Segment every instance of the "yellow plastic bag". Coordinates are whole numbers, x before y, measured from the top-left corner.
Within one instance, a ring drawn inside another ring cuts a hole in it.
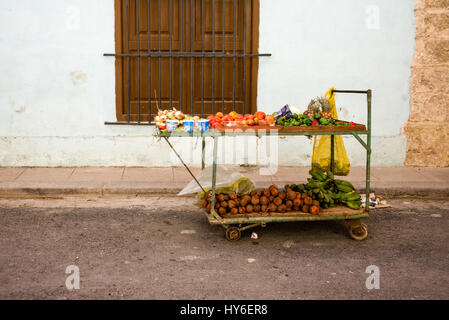
[[[331,158],[331,136],[315,136],[313,149],[312,162],[312,168],[319,169],[326,171],[330,170]],[[334,142],[334,175],[344,176],[348,175],[350,171],[350,164],[343,141],[342,136],[336,134]],[[334,119],[338,119],[335,101],[335,95],[332,91],[336,88],[330,88],[325,95],[325,97],[329,102],[331,106],[331,112]]]

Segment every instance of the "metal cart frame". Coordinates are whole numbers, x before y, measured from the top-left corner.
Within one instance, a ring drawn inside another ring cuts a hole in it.
[[[214,208],[215,206],[216,174],[218,147],[218,138],[225,136],[235,137],[236,136],[267,136],[272,135],[271,131],[247,132],[221,132],[214,130],[202,133],[197,132],[191,133],[187,133],[178,131],[174,132],[167,132],[159,131],[158,136],[164,138],[181,162],[204,192],[204,189],[172,145],[169,140],[170,137],[181,137],[202,138],[202,167],[205,168],[205,155],[206,137],[212,138],[214,142],[213,153],[212,181],[211,198],[211,212],[206,214],[210,224],[222,226],[226,231],[226,238],[231,241],[236,241],[240,239],[242,231],[259,226],[265,227],[267,223],[278,222],[309,221],[338,220],[346,220],[349,224],[349,232],[351,237],[356,240],[364,240],[368,234],[367,226],[362,223],[360,219],[369,217],[370,199],[369,200],[370,188],[371,144],[371,118],[372,90],[361,91],[355,90],[334,90],[333,93],[342,93],[365,94],[367,97],[367,124],[366,131],[332,131],[318,132],[314,131],[302,132],[276,132],[276,136],[306,136],[327,135],[331,136],[331,171],[334,171],[334,141],[335,135],[352,135],[366,149],[366,201],[364,209],[354,210],[344,207],[339,208],[338,213],[333,214],[332,208],[323,210],[326,214],[314,215],[299,213],[277,214],[275,215],[269,214],[256,217],[224,218],[220,217]],[[366,135],[366,142],[360,137]]]

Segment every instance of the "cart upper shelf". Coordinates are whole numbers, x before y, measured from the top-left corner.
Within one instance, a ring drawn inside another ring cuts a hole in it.
[[[355,134],[360,135],[366,135],[368,132],[365,125],[361,124],[355,124],[348,126],[309,126],[305,127],[291,126],[290,127],[284,126],[263,126],[241,127],[243,126],[235,127],[221,127],[209,130],[208,132],[199,132],[187,133],[182,130],[181,129],[173,132],[164,131],[159,131],[159,135],[162,137],[211,137],[229,135],[351,135]]]

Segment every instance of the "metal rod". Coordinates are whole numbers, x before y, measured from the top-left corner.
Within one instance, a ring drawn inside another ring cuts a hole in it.
[[[148,111],[148,122],[151,123],[151,72],[151,56],[148,56],[148,106],[149,110]],[[150,55],[151,51],[151,19],[150,0],[147,0],[147,5],[148,25],[147,35],[148,39],[148,52]]]
[[[212,76],[211,74],[212,82],[211,96],[212,104],[212,114],[215,114],[215,57],[212,57]],[[215,54],[215,0],[212,0],[212,53]]]
[[[169,0],[169,51],[170,55],[169,62],[169,101],[170,109],[172,109],[172,89],[173,85],[172,80],[172,33],[173,29],[172,22],[173,24],[172,13],[172,0]]]
[[[194,58],[192,54],[190,61],[190,93],[191,115],[195,114],[194,113],[194,62]],[[194,53],[194,0],[191,0],[190,5],[191,3],[190,13],[191,17],[190,18],[190,27],[191,31],[190,40],[191,44],[190,45],[190,51]]]
[[[212,191],[211,198],[211,210],[212,216],[217,216],[216,212],[215,211],[215,196],[216,184],[216,180],[217,174],[216,176],[217,163],[218,143],[218,137],[216,137],[212,140],[214,141],[213,156],[212,176],[212,184],[211,193]]]
[[[206,141],[204,136],[202,139],[202,169],[204,170],[206,165],[205,160],[205,155]]]
[[[233,3],[233,53],[235,56],[236,52],[236,35],[237,23],[236,10],[237,6],[236,4],[236,0],[234,0]],[[235,106],[236,100],[235,102],[236,96],[236,58],[234,55],[233,60],[233,110],[235,110]]]
[[[137,58],[137,69],[138,79],[137,83],[138,103],[138,123],[140,123],[141,107],[141,100],[140,89],[141,79],[140,75],[141,71],[140,65],[141,61],[140,52],[140,24],[139,17],[140,19],[139,6],[139,0],[135,0],[136,10],[136,26],[137,46],[137,51],[139,55]]]
[[[222,62],[222,112],[224,115],[225,111],[225,26],[226,22],[225,15],[226,4],[226,0],[223,0],[222,7],[222,55],[223,53]]]
[[[357,214],[337,216],[318,216],[320,215],[312,216],[292,216],[260,217],[238,218],[213,219],[209,219],[209,222],[213,225],[220,225],[227,224],[225,225],[240,224],[268,223],[294,222],[295,221],[319,221],[342,220],[349,220],[365,218],[369,218],[369,214],[365,213],[360,213],[362,214]]]
[[[335,166],[334,161],[335,163],[335,135],[331,135],[331,153],[330,170],[333,174],[334,172]]]
[[[171,54],[168,52],[150,52],[152,53],[129,54],[105,53],[104,56],[107,57],[149,57],[147,56],[156,57],[196,57],[200,58],[202,57],[228,58],[251,57],[270,57],[273,55],[269,53],[249,54],[241,54],[237,53],[235,54],[231,54],[225,53],[225,54],[217,52],[216,53],[208,52],[172,52]]]
[[[179,61],[180,65],[180,69],[179,98],[179,107],[182,112],[183,110],[183,87],[182,83],[183,75],[183,57],[180,57]],[[184,8],[183,3],[184,5],[184,0],[180,0],[180,7],[181,5],[180,12],[181,29],[180,44],[180,52],[183,52],[183,46],[184,26]]]
[[[205,51],[205,22],[204,11],[205,1],[203,0],[201,2],[201,24],[202,44],[202,53],[206,52]],[[202,57],[201,64],[201,117],[205,116],[204,115],[204,57]]]
[[[243,54],[245,55],[246,53],[246,49],[247,31],[246,27],[247,23],[247,16],[246,18],[247,13],[246,0],[244,0],[243,3],[243,12],[244,10],[243,17]],[[243,94],[242,92],[243,98],[243,114],[247,113],[246,112],[246,57],[244,56],[243,59]]]
[[[170,147],[181,162],[186,169],[196,182],[205,194],[206,194],[206,192],[195,176],[190,169],[185,163],[182,158],[178,153],[171,143],[170,142],[168,138],[169,137],[164,137],[164,138]]]
[[[350,93],[367,94],[368,92],[368,91],[352,90],[333,90],[333,93]]]
[[[127,56],[127,117],[128,123],[131,119],[130,118],[130,58],[131,57]],[[128,55],[129,53],[129,0],[126,0],[126,49]]]
[[[372,152],[371,147],[371,118],[372,96],[372,91],[368,89],[367,94],[367,132],[368,130],[367,138],[367,142],[368,150],[367,148],[366,170],[366,198],[365,211],[369,213],[370,205],[370,175],[371,155]]]
[[[158,0],[158,45],[159,55],[161,52],[161,0]],[[158,65],[159,89],[159,108],[163,109],[162,104],[162,91],[161,93],[162,88],[161,81],[162,83],[161,74],[161,57],[160,55],[158,61]]]

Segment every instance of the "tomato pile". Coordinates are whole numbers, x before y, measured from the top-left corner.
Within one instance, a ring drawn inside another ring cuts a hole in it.
[[[243,115],[233,111],[226,115],[222,114],[224,113],[219,112],[214,115],[210,115],[207,119],[210,123],[210,126],[214,128],[220,127],[233,126],[274,126],[276,123],[273,115],[268,115],[261,111],[257,112],[253,115],[251,114],[247,114]]]

